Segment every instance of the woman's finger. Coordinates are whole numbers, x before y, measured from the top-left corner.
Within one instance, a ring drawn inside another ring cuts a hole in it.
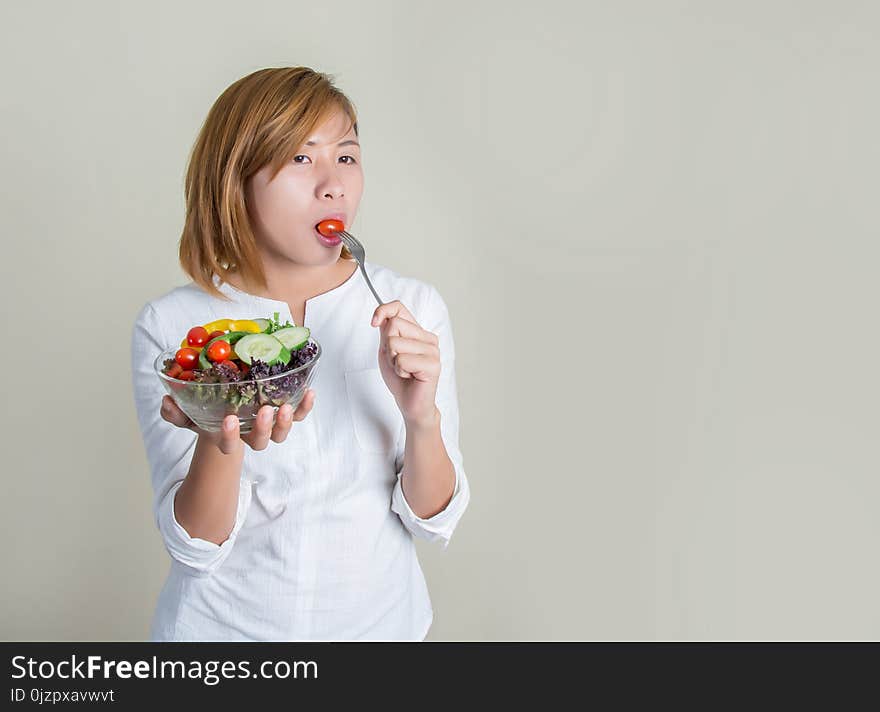
[[[418,342],[418,346],[414,345],[412,349],[403,349],[404,352],[411,351],[417,353],[427,353],[424,349],[428,347],[436,349],[439,354],[439,340],[437,335],[424,329],[418,325],[396,315],[384,323],[380,331],[380,349],[382,353],[387,353],[393,359],[402,350],[395,346],[395,343],[405,344],[407,342]],[[403,339],[398,343],[396,339]]]
[[[390,336],[394,335],[412,338],[433,343],[437,343],[437,338],[435,334],[424,329],[419,325],[399,316],[395,316],[384,323],[383,328],[385,333]]]
[[[398,300],[379,305],[374,312],[373,318],[371,323],[375,326],[381,326],[384,320],[399,315],[403,318],[411,322],[416,323],[416,319],[406,307]]]
[[[167,421],[178,427],[187,428],[191,429],[194,425],[193,421],[184,413],[169,395],[164,395],[162,401],[160,411],[161,416]]]
[[[298,422],[304,420],[306,416],[310,413],[314,405],[316,396],[314,391],[312,389],[308,389],[302,400],[293,414],[293,420]]]
[[[275,425],[272,431],[271,440],[275,442],[283,442],[288,436],[294,422],[302,421],[308,414],[311,410],[314,404],[314,390],[308,389],[295,411],[290,404],[285,404],[279,409]]]
[[[292,417],[293,413],[293,408],[288,404],[284,404],[278,410],[274,426],[271,433],[271,440],[277,443],[281,443],[287,438],[293,423]]]
[[[274,411],[273,407],[269,405],[264,405],[258,411],[252,431],[241,438],[253,449],[259,451],[266,449],[269,443],[273,427]]]
[[[439,356],[439,348],[435,345],[431,343],[417,339],[400,336],[389,336],[388,341],[388,347],[391,352],[398,354],[409,353]]]
[[[429,355],[415,354],[399,354],[396,358],[394,366],[398,374],[402,377],[413,377],[420,381],[430,381],[439,378],[441,365],[438,360]]]
[[[221,432],[217,444],[220,450],[225,454],[230,454],[236,451],[240,446],[241,437],[240,432],[240,425],[238,417],[233,414],[226,416],[221,424]]]

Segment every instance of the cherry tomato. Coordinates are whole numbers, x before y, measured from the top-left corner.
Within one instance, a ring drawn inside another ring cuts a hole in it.
[[[184,370],[179,363],[175,362],[169,368],[166,375],[172,378],[178,378],[179,374]]]
[[[178,377],[178,379],[188,381],[192,380],[194,378],[194,374],[193,370],[183,370]]]
[[[250,369],[250,368],[247,364],[243,363],[242,363],[240,368],[240,372],[244,375],[246,375]]]
[[[203,326],[195,326],[188,331],[187,336],[187,341],[188,345],[198,347],[203,346],[206,342],[208,338],[208,332]]]
[[[194,369],[198,363],[199,352],[191,348],[185,347],[176,351],[175,360],[183,369]]]
[[[214,330],[209,333],[207,338],[206,341],[210,341],[212,339],[225,334],[227,332],[220,330]]]
[[[222,362],[222,365],[230,368],[235,371],[239,371],[239,368],[236,362],[232,360],[227,360]]]
[[[217,363],[229,358],[233,349],[230,344],[223,340],[217,340],[210,345],[207,350],[207,358],[212,362]]]
[[[197,352],[202,350],[203,346],[198,346],[190,344],[187,338],[184,338],[180,344],[180,348],[188,347],[193,349],[197,351]]]
[[[335,237],[337,232],[341,232],[345,229],[344,224],[342,221],[334,219],[320,221],[316,226],[316,228],[320,233],[326,237]]]

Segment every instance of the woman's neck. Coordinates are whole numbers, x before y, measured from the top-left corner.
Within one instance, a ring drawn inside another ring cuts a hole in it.
[[[338,287],[349,279],[358,266],[354,260],[345,260],[340,258],[333,266],[317,268],[313,267],[301,268],[295,273],[266,269],[267,286],[263,288],[246,283],[236,271],[230,272],[226,280],[232,286],[246,293],[270,299],[284,301],[290,304],[298,304]]]

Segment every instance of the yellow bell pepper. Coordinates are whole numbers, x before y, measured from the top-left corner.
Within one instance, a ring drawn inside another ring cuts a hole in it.
[[[248,319],[219,319],[204,325],[204,328],[210,333],[214,331],[245,331],[251,333],[258,333],[262,331],[257,323]]]
[[[251,333],[260,333],[262,330],[256,322],[246,319],[237,319],[229,322],[229,331],[243,331]]]
[[[214,331],[224,331],[224,332],[229,330],[229,325],[232,320],[228,319],[219,319],[208,323],[203,326],[208,332],[209,334]]]

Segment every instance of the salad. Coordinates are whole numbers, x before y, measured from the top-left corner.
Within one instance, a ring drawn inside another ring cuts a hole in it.
[[[218,400],[229,404],[228,412],[237,412],[241,406],[252,405],[255,412],[264,404],[279,406],[301,396],[311,369],[300,368],[315,360],[320,348],[310,337],[310,329],[289,323],[279,323],[279,313],[275,312],[272,319],[221,319],[190,328],[173,358],[164,359],[161,373],[179,382],[169,382],[180,398],[193,401],[203,409],[214,409]],[[230,384],[226,388],[215,384]]]

